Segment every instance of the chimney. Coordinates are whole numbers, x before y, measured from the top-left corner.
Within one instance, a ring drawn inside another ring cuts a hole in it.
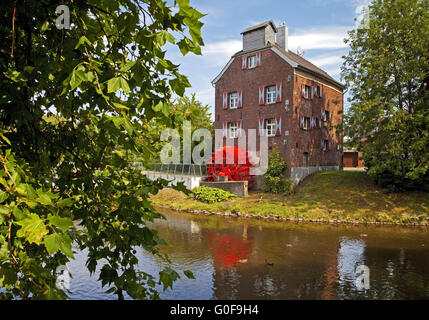
[[[285,22],[282,22],[277,28],[278,31],[276,35],[276,43],[281,47],[287,51],[288,51],[288,28]]]

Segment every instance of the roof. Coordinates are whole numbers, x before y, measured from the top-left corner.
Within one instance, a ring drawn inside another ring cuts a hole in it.
[[[301,56],[300,56],[296,54],[291,51],[287,51],[281,47],[277,44],[271,44],[278,49],[285,55],[297,63],[298,65],[306,68],[325,77],[327,77],[332,80],[335,81],[329,74]]]
[[[266,46],[257,49],[253,49],[249,51],[245,51],[241,50],[234,54],[226,66],[222,70],[219,74],[212,82],[213,85],[218,81],[231,64],[234,58],[240,56],[254,52],[262,50],[271,49],[278,54],[287,62],[293,67],[313,74],[320,77],[344,90],[345,86],[341,83],[332,78],[329,74],[307,60],[300,56],[290,51],[287,51],[275,43],[273,44],[269,42]]]
[[[265,22],[264,22],[254,26],[247,28],[242,32],[240,33],[242,34],[262,28],[264,28],[270,24],[276,33],[278,32],[277,28],[272,20],[270,20]]]

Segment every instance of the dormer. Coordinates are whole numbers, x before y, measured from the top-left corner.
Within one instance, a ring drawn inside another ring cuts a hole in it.
[[[265,22],[246,29],[241,33],[243,36],[243,51],[247,52],[252,50],[261,48],[267,45],[268,42],[272,43],[276,43],[276,33],[278,32],[277,28],[272,20]]]

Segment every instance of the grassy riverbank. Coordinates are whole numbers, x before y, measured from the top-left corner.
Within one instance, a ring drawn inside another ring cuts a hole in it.
[[[297,188],[294,194],[289,196],[281,195],[273,195],[260,192],[250,192],[249,197],[245,199],[236,199],[220,203],[206,204],[192,199],[180,192],[170,189],[165,189],[155,196],[152,196],[152,200],[155,205],[165,206],[178,210],[205,213],[219,213],[229,215],[249,216],[280,219],[305,221],[328,222],[369,223],[374,222],[400,224],[429,224],[429,194],[424,192],[390,193],[384,189],[375,186],[371,179],[363,172],[327,171],[310,176],[301,184]]]

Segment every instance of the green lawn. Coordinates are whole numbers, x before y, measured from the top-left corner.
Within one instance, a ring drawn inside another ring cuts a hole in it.
[[[287,196],[283,195],[273,195],[260,192],[250,192],[249,197],[244,199],[238,199],[209,205],[192,199],[180,192],[170,189],[165,189],[155,196],[152,196],[152,200],[155,205],[168,206],[175,209],[187,211],[202,210],[221,213],[239,213],[245,215],[282,218],[324,221],[359,222],[376,222],[414,224],[429,224],[429,198],[428,193],[422,192],[396,193],[390,193],[386,190],[375,186],[370,177],[364,172],[326,171],[309,177],[297,187],[295,194]]]

